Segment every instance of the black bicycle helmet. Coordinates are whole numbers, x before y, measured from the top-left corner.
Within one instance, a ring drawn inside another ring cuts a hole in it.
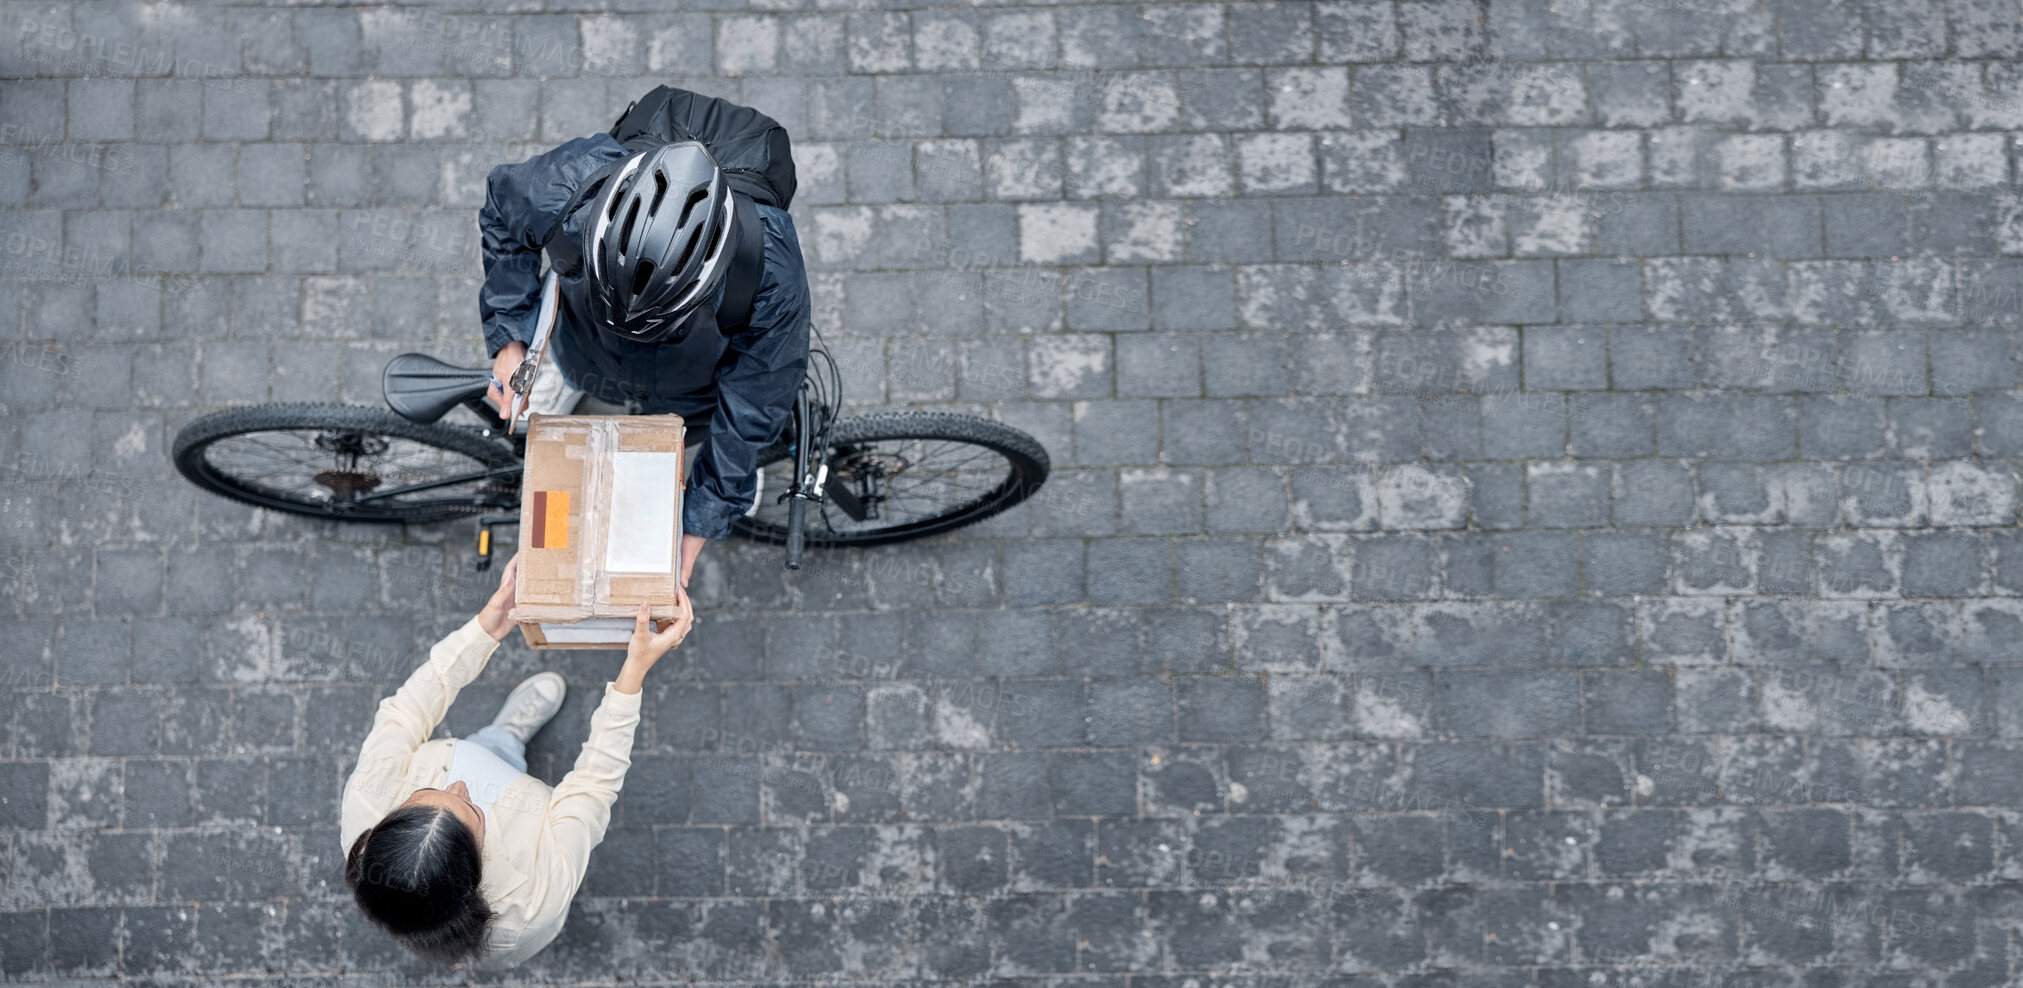
[[[710,298],[730,265],[735,224],[733,202],[722,172],[701,142],[683,141],[645,151],[627,160],[598,193],[594,214],[583,232],[588,314],[602,329],[641,342],[662,342],[675,335],[691,313]]]

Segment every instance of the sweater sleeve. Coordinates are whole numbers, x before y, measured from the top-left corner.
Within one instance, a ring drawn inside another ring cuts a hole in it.
[[[544,864],[552,888],[571,897],[584,876],[592,849],[602,840],[628,768],[643,695],[619,693],[613,684],[607,684],[601,703],[593,715],[589,735],[571,771],[554,788],[545,819],[546,836],[550,851]]]
[[[392,694],[380,702],[371,728],[361,748],[357,764],[346,784],[342,801],[340,835],[346,849],[357,835],[389,812],[403,785],[409,760],[440,723],[460,690],[477,678],[499,644],[473,618],[432,647],[429,658]]]

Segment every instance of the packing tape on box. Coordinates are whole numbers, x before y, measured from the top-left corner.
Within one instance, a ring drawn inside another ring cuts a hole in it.
[[[588,564],[589,560],[601,558],[610,525],[604,507],[611,501],[612,477],[607,453],[617,447],[617,418],[598,418],[590,421],[582,449],[587,466],[583,487],[584,498],[582,554],[579,558],[586,562],[577,567],[578,601],[594,602],[603,599],[599,594],[599,567]],[[574,619],[589,618],[592,613],[592,605],[571,609],[578,613]]]

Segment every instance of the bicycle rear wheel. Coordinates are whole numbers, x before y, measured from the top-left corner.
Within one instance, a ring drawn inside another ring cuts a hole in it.
[[[518,508],[518,472],[496,477],[491,473],[520,463],[513,450],[461,428],[414,422],[380,409],[323,403],[319,405],[263,405],[221,411],[195,419],[178,432],[171,453],[177,469],[193,483],[216,494],[260,507],[331,520],[383,523],[425,523]]]
[[[826,464],[825,500],[810,515],[802,532],[808,546],[872,546],[934,536],[989,518],[1025,500],[1042,486],[1051,466],[1043,446],[1024,433],[999,423],[967,415],[907,411],[841,419],[833,427]],[[775,544],[787,542],[791,504],[768,500],[732,524],[734,535]],[[794,462],[790,449],[779,445],[762,456],[762,492],[791,490]]]

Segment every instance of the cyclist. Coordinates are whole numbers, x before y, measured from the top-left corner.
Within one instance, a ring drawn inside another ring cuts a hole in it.
[[[534,331],[543,250],[560,278],[561,302],[551,347],[533,386],[530,404],[537,412],[589,414],[679,414],[689,425],[688,447],[696,453],[684,498],[680,581],[684,588],[705,540],[727,536],[732,521],[754,505],[758,454],[781,435],[806,368],[810,332],[810,299],[802,253],[788,212],[794,183],[786,132],[769,118],[749,108],[663,85],[629,108],[610,133],[575,139],[526,161],[493,169],[480,219],[485,276],[479,299],[487,350],[493,359],[491,401],[506,409],[506,387],[527,355]]]

